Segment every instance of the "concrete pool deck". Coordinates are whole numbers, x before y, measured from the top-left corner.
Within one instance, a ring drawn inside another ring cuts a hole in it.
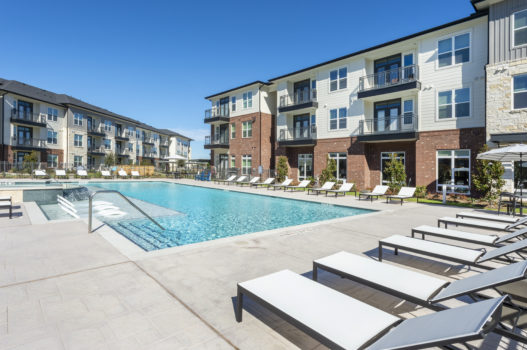
[[[31,221],[27,212],[35,209],[22,204],[15,211],[18,215],[12,220],[0,215],[0,349],[298,349],[326,349],[322,345],[271,313],[246,298],[243,323],[237,323],[233,317],[237,283],[286,268],[311,277],[312,260],[343,250],[376,256],[378,239],[394,234],[408,235],[412,227],[422,224],[435,224],[437,217],[456,214],[461,208],[413,203],[405,204],[359,201],[351,197],[335,199],[296,193],[250,189],[184,180],[177,180],[181,183],[302,199],[381,210],[374,215],[365,215],[241,236],[183,247],[171,248],[159,253],[137,255],[117,248],[105,238],[104,229],[87,235],[87,224],[81,220],[50,222]],[[320,282],[400,317],[411,317],[430,312],[412,304],[326,273],[320,273]],[[459,279],[477,271],[435,260],[402,253],[398,256],[385,252],[387,262],[440,275],[447,279]],[[519,344],[491,334],[482,342],[473,342],[475,346],[485,349],[524,349]],[[463,301],[455,301],[447,304],[453,306]]]

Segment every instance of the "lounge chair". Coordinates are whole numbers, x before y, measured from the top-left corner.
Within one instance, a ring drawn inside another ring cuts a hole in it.
[[[264,186],[268,187],[268,186],[272,185],[272,184],[275,180],[275,178],[268,178],[263,182],[259,182],[251,184],[251,187],[255,187],[258,188],[260,186]]]
[[[45,170],[35,169],[34,172],[34,176],[37,178],[47,178],[48,176],[48,175]]]
[[[321,192],[325,192],[332,189],[335,184],[335,182],[325,182],[323,186],[316,188],[308,188],[308,190],[307,194],[314,193],[318,196]]]
[[[138,171],[132,170],[131,173],[131,177],[134,178],[140,178],[140,175]]]
[[[64,169],[56,169],[55,172],[55,178],[61,177],[65,177],[65,178],[67,177],[66,172]]]
[[[500,320],[502,308],[506,296],[482,301],[464,306],[410,319],[404,320],[288,270],[285,270],[238,284],[237,297],[236,320],[242,322],[243,297],[246,296],[268,309],[331,349],[360,349],[367,348],[371,350],[390,349],[413,349],[445,345],[479,339],[494,329]]]
[[[296,186],[286,186],[284,187],[284,191],[290,190],[292,191],[303,190],[307,188],[311,181],[309,180],[303,180]]]
[[[492,269],[491,267],[481,264],[493,260],[502,260],[511,261],[509,255],[516,253],[523,259],[520,253],[527,248],[527,239],[519,241],[487,251],[484,249],[472,249],[441,243],[429,241],[398,235],[394,235],[379,241],[378,253],[380,262],[383,259],[383,247],[392,247],[396,256],[399,250],[407,251],[467,265],[474,266],[486,269]]]
[[[437,226],[440,227],[442,223],[446,229],[450,223],[451,224],[457,226],[464,226],[482,229],[488,230],[501,231],[512,231],[512,229],[518,226],[523,224],[525,218],[513,224],[509,224],[505,223],[486,220],[466,219],[462,218],[446,217],[438,218]]]
[[[411,237],[415,237],[416,234],[420,234],[423,240],[427,236],[433,236],[465,242],[496,247],[514,239],[524,239],[527,235],[527,228],[522,228],[502,236],[474,233],[442,228],[426,225],[422,225],[412,229]]]
[[[110,179],[112,176],[109,170],[102,170],[101,173],[102,177],[107,178],[109,177]]]
[[[247,176],[243,175],[244,176],[241,176],[237,179],[233,181],[226,183],[229,185],[233,183],[236,184],[243,182],[247,179]]]
[[[118,176],[122,178],[128,178],[128,175],[126,171],[122,169],[121,168],[118,172]]]
[[[234,181],[236,179],[236,175],[233,175],[228,178],[226,179],[215,179],[214,182],[220,184]]]
[[[248,185],[246,186],[251,186],[251,184],[256,183],[259,181],[260,177],[254,177],[249,181],[237,182],[236,185],[239,185],[243,187],[243,186]]]
[[[351,280],[421,306],[437,311],[446,309],[444,305],[437,304],[444,301],[462,297],[472,298],[476,301],[489,298],[476,293],[489,289],[512,290],[512,293],[508,293],[513,303],[507,312],[507,319],[512,320],[518,316],[518,310],[525,311],[525,307],[521,306],[525,297],[525,290],[521,293],[515,294],[514,287],[525,287],[527,272],[527,261],[519,262],[450,282],[424,273],[376,261],[368,257],[356,255],[346,252],[341,252],[313,261],[313,280],[317,280],[319,270],[323,270]],[[527,343],[527,337],[503,327],[497,327],[496,332],[522,342]],[[525,327],[526,323],[522,324],[517,327]]]
[[[369,198],[372,203],[374,197],[379,198],[380,196],[384,196],[388,190],[389,186],[379,185],[378,185],[372,190],[374,191],[361,193],[359,195],[359,199],[360,201],[361,197],[365,197],[367,199]]]
[[[506,223],[509,224],[513,224],[518,222],[523,219],[520,217],[514,217],[505,215],[493,214],[477,211],[470,211],[468,212],[460,212],[456,214],[456,218],[466,218],[482,220],[486,220]]]
[[[2,199],[4,200],[0,200],[0,209],[8,209],[9,211],[9,216],[10,220],[12,218],[12,214],[13,206],[11,199]]]
[[[335,194],[335,197],[338,197],[340,195],[345,196],[347,192],[350,192],[354,186],[354,183],[343,183],[340,187],[339,189],[334,190],[330,190],[326,191],[326,196],[327,198],[328,194]]]
[[[282,189],[288,186],[292,183],[293,179],[285,179],[281,184],[277,184],[273,185],[267,187],[268,190],[272,189],[273,190]]]
[[[76,172],[78,177],[85,178],[89,178],[87,171],[83,169],[77,169],[77,171]]]
[[[404,199],[406,199],[413,198],[416,190],[416,188],[412,187],[401,187],[398,194],[396,195],[390,195],[386,196],[386,200],[388,204],[391,200],[400,200],[402,206]]]

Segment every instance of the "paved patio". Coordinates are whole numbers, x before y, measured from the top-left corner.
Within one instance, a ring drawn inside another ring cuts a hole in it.
[[[360,201],[350,197],[337,199],[252,189],[230,187],[230,189],[377,209],[383,211],[372,215],[360,216],[262,233],[252,234],[159,252],[135,256],[117,248],[98,232],[88,235],[86,223],[81,220],[40,224],[30,222],[24,204],[14,211],[20,214],[11,220],[0,215],[0,349],[316,349],[326,349],[322,345],[246,298],[243,323],[237,324],[234,318],[236,283],[283,269],[289,269],[310,277],[312,260],[342,250],[375,256],[378,239],[394,234],[408,235],[411,227],[421,224],[435,224],[438,216],[455,214],[459,208],[411,203],[403,205]],[[430,311],[352,282],[322,272],[320,281],[349,295],[402,317],[413,317]],[[385,252],[387,262],[443,276],[447,279],[458,279],[476,272],[462,267],[402,253],[398,256]],[[474,342],[475,346],[486,349],[523,349],[519,344],[491,335],[483,342]],[[212,187],[227,187],[206,183],[197,183]],[[197,184],[189,179],[181,183]],[[455,301],[448,304],[453,306],[463,301]]]

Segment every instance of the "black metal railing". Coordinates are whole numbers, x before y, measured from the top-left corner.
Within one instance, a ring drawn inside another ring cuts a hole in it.
[[[204,120],[205,120],[217,117],[229,117],[229,108],[214,108],[216,107],[205,110]]]
[[[316,135],[317,133],[316,129],[316,125],[312,125],[307,127],[287,128],[283,128],[278,131],[279,138],[278,136],[278,141],[288,141],[305,140],[309,140],[316,139]]]
[[[407,83],[419,80],[419,69],[418,65],[409,65],[411,66],[400,67],[396,69],[379,72],[367,75],[359,78],[359,92],[387,87]]]
[[[418,119],[416,114],[406,113],[408,114],[380,118],[376,118],[359,121],[359,135],[369,135],[393,133],[418,131]]]
[[[36,148],[45,148],[46,144],[46,140],[42,139],[30,138],[22,137],[24,138],[16,137],[12,137],[12,145],[15,146],[31,147]]]
[[[299,105],[304,104],[310,102],[317,102],[317,94],[316,89],[307,89],[303,90],[296,91],[291,95],[289,94],[280,96],[279,107],[285,107]]]
[[[215,136],[213,137],[209,136],[205,136],[205,145],[228,145],[229,143],[229,138],[226,136]]]
[[[30,111],[23,111],[15,109],[11,109],[11,120],[17,122],[17,121],[21,122],[26,121],[35,123],[46,124],[46,115],[41,113],[34,113]]]
[[[106,148],[103,146],[90,146],[92,147],[88,147],[88,152],[91,153],[104,153],[106,152]]]

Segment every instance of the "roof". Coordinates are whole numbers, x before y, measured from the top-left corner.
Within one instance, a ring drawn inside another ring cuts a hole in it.
[[[205,97],[205,99],[207,99],[221,95],[227,93],[240,89],[253,85],[257,84],[266,85],[271,85],[271,83],[258,80],[250,83],[245,84],[228,90],[221,92]]]
[[[141,128],[164,134],[168,132],[173,133],[173,132],[167,129],[159,129],[139,121],[116,113],[65,94],[59,94],[30,85],[14,80],[9,80],[0,78],[0,91],[10,92],[21,96],[49,103],[54,105],[67,107],[72,106],[82,108],[90,111],[119,119],[136,125]],[[188,138],[182,135],[178,134],[183,137]]]
[[[168,129],[159,129],[159,131],[164,132],[162,133],[167,134],[171,136],[178,136],[189,140],[190,141],[194,141],[194,140],[190,138],[172,130]]]

